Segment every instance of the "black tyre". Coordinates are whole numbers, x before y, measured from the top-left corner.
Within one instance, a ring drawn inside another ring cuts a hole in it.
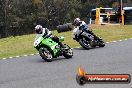
[[[92,48],[91,45],[90,41],[87,41],[86,38],[82,37],[84,38],[79,39],[79,43],[84,49],[88,49]]]
[[[86,78],[84,76],[80,76],[76,75],[76,80],[79,85],[84,85],[86,82]]]
[[[63,51],[63,56],[68,59],[71,58],[72,58],[73,54],[73,51],[72,50],[68,45],[64,44],[65,48]]]
[[[99,43],[99,47],[104,47],[105,45],[106,44],[102,41],[100,42]]]
[[[43,59],[48,62],[51,62],[52,60],[52,55],[48,49],[44,48],[40,48],[39,51],[39,53],[42,58]]]
[[[59,33],[69,31],[71,31],[73,26],[72,27],[72,23],[69,23],[65,24],[57,26],[57,32]]]

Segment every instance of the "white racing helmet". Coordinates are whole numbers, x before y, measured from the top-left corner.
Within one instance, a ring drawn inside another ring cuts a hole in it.
[[[76,25],[81,21],[80,18],[75,18],[74,21],[75,26]]]
[[[41,34],[43,29],[44,28],[40,25],[38,25],[35,27],[35,31],[39,34]]]

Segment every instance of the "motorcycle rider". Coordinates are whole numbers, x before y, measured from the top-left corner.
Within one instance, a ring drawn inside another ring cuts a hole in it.
[[[102,40],[100,38],[95,35],[92,31],[93,30],[90,30],[88,26],[85,22],[80,20],[80,18],[75,18],[73,24],[75,26],[79,26],[79,30],[82,30],[94,36],[95,39],[100,40]]]
[[[43,35],[43,37],[48,38],[50,37],[51,39],[59,44],[61,48],[65,48],[63,44],[60,42],[58,37],[57,36],[53,36],[50,30],[49,32],[49,29],[45,28],[44,28],[40,25],[36,25],[35,30],[36,33],[39,34]]]

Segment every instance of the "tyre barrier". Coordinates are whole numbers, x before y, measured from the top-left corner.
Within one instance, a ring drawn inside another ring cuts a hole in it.
[[[72,23],[65,23],[67,24],[59,25],[55,28],[57,28],[57,32],[59,33],[63,32],[70,31],[73,29]]]

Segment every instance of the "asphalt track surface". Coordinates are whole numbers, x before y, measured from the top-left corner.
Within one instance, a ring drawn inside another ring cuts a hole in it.
[[[17,58],[2,60],[0,60],[0,88],[132,88],[132,83],[126,84],[86,84],[83,86],[78,85],[75,78],[76,78],[77,68],[81,65],[86,71],[86,72],[90,74],[95,73],[99,74],[102,73],[109,74],[107,73],[119,74],[123,73],[124,74],[128,74],[132,75],[132,41],[130,38],[129,40],[107,44],[106,47],[102,48],[98,48],[89,50],[78,49],[74,49],[74,55],[72,59],[65,59],[62,57],[60,57],[52,62],[46,62],[41,59],[39,55],[30,56]]]

